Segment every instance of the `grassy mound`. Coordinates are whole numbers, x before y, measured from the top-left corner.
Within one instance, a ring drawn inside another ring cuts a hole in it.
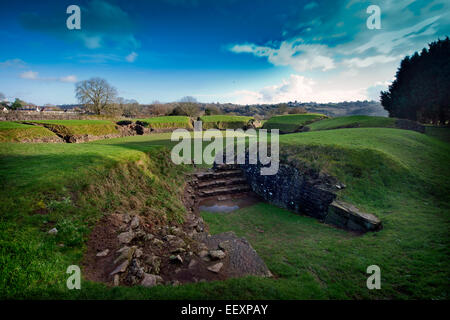
[[[39,139],[54,138],[58,138],[55,134],[47,129],[39,126],[28,125],[20,123],[14,122],[4,121],[0,121],[0,142],[14,142],[31,141]]]
[[[136,119],[145,126],[150,128],[157,129],[170,129],[183,128],[188,129],[193,128],[189,117],[185,116],[160,116],[162,117],[157,117],[142,119]]]
[[[280,131],[285,133],[294,132],[301,127],[316,121],[326,118],[326,116],[322,114],[312,113],[307,114],[300,114],[286,115],[274,116],[264,123],[263,128],[266,129],[279,129]]]
[[[203,130],[212,129],[235,129],[244,128],[248,125],[250,121],[254,119],[253,117],[243,116],[238,116],[216,115],[210,116],[203,116],[199,118],[203,123]]]
[[[111,134],[117,134],[118,132],[114,123],[110,121],[106,120],[40,120],[31,122],[42,125],[59,134],[72,136],[75,135],[86,135],[99,136]]]
[[[188,169],[184,166],[176,166],[171,163],[169,151],[154,137],[149,137],[141,147],[128,146],[125,140],[115,139],[108,140],[111,144],[94,143],[74,144],[1,144],[0,179],[1,183],[0,206],[1,217],[0,232],[0,297],[35,297],[43,297],[68,293],[65,287],[65,269],[72,264],[80,264],[84,245],[90,230],[102,215],[120,210],[136,213],[153,217],[155,221],[181,220],[185,211],[181,201],[183,174]],[[47,231],[55,226],[59,231],[56,237],[48,236]],[[105,288],[101,285],[96,285],[96,290]],[[118,148],[114,143],[122,144]]]
[[[340,117],[329,119],[325,119],[312,123],[307,126],[311,131],[325,130],[334,129],[344,128],[365,127],[374,127],[372,128],[381,127],[391,128],[395,127],[395,123],[396,119],[394,118],[380,117],[374,116],[354,115],[356,116],[350,116]]]

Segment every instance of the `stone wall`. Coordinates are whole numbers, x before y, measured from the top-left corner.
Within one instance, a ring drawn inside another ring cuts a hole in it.
[[[336,200],[338,190],[346,187],[340,183],[333,177],[308,169],[301,171],[295,167],[287,164],[280,164],[279,170],[276,175],[260,175],[261,164],[251,165],[247,163],[241,166],[241,167],[252,190],[266,201],[275,205],[297,213],[308,215],[330,224],[353,231],[364,232],[378,230],[381,228],[381,223],[374,215],[361,212],[355,207],[350,204],[342,202]]]

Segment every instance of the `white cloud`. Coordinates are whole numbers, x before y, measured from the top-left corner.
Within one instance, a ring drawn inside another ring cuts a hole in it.
[[[59,78],[59,81],[64,82],[73,83],[77,82],[77,77],[74,75],[67,75],[69,76]]]
[[[435,16],[427,19],[414,25],[414,26],[406,28],[396,31],[384,32],[374,36],[366,43],[354,49],[354,53],[362,53],[370,49],[374,49],[381,53],[386,54],[390,53],[394,48],[404,45],[409,43],[410,39],[420,36],[433,35],[436,31],[434,25],[441,16]]]
[[[138,55],[136,52],[131,52],[130,54],[126,56],[126,60],[131,63],[135,61]]]
[[[34,80],[38,79],[38,72],[34,72],[30,70],[31,71],[24,72],[19,76],[24,79],[29,79]]]
[[[29,70],[31,71],[24,72],[20,74],[20,78],[25,79],[31,80],[48,81],[57,81],[67,83],[73,83],[77,81],[77,77],[74,75],[70,75],[62,77],[57,78],[55,77],[39,77],[39,73]]]
[[[321,103],[332,102],[352,101],[357,100],[367,100],[367,88],[362,88],[350,89],[327,85],[326,83],[319,83],[309,78],[292,73],[288,79],[283,79],[281,83],[264,87],[258,91],[242,90],[236,91],[230,94],[224,95],[227,97],[234,97],[236,102],[240,104],[251,104],[278,103],[298,100],[299,101],[308,102],[313,101]]]
[[[370,66],[374,64],[382,64],[395,61],[398,61],[402,59],[403,55],[397,56],[376,55],[378,56],[372,56],[364,58],[357,58],[345,59],[341,62],[346,66],[352,68],[356,67],[357,68],[365,68]]]
[[[25,67],[25,63],[26,64],[23,60],[16,58],[14,59],[9,59],[2,62],[0,62],[0,66],[3,67],[21,67],[19,68]]]
[[[258,57],[267,57],[269,62],[276,66],[291,66],[295,71],[300,72],[308,70],[319,69],[323,71],[329,70],[335,68],[335,65],[327,46],[318,44],[305,44],[300,38],[281,42],[279,48],[274,48],[266,46],[257,46],[254,44],[233,45],[229,50],[235,53],[250,53]]]

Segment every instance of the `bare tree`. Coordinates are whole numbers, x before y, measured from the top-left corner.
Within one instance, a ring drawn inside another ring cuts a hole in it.
[[[79,102],[85,105],[86,109],[98,115],[104,111],[110,106],[114,103],[117,95],[117,90],[112,86],[104,79],[98,78],[91,78],[91,79],[78,82],[76,85],[76,96]]]
[[[197,99],[191,96],[184,96],[186,97],[182,97],[180,100],[181,103],[198,103]]]

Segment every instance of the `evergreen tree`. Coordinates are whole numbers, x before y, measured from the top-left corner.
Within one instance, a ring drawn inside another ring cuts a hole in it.
[[[444,40],[439,40],[430,44],[428,49],[424,48],[420,54],[416,52],[410,57],[406,57],[402,60],[394,81],[389,87],[388,91],[381,92],[381,103],[388,112],[390,117],[404,118],[425,123],[442,124],[448,124],[450,117],[450,41],[448,37]]]

